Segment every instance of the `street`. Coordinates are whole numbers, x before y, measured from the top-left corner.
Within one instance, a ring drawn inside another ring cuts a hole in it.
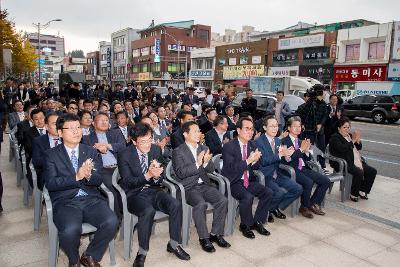
[[[398,171],[400,167],[400,124],[388,124],[382,125],[373,123],[367,120],[354,120],[352,123],[352,132],[356,129],[360,129],[362,133],[362,140],[363,146],[361,154],[366,158],[367,162],[378,170],[378,174],[396,179],[400,179],[400,176]]]

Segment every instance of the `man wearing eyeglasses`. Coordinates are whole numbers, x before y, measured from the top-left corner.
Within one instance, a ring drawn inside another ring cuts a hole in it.
[[[45,178],[45,185],[49,192],[53,207],[53,220],[58,230],[59,242],[61,247],[67,255],[70,267],[77,267],[81,264],[86,267],[100,266],[100,262],[107,248],[109,243],[114,237],[118,228],[118,219],[109,207],[107,202],[100,193],[98,189],[103,180],[101,171],[102,167],[102,162],[101,158],[95,149],[86,145],[80,143],[82,135],[78,116],[71,114],[66,114],[57,119],[56,123],[58,134],[63,140],[63,144],[55,147],[47,151],[45,155],[45,169],[43,177]],[[93,238],[79,260],[79,254],[80,238],[82,230],[82,223],[88,223],[97,228]]]
[[[149,249],[149,244],[154,218],[156,211],[161,211],[169,215],[169,228],[170,240],[167,246],[167,251],[174,254],[181,260],[188,260],[191,258],[181,247],[182,208],[180,202],[167,193],[162,190],[164,170],[160,163],[162,159],[161,149],[156,145],[152,144],[153,138],[153,131],[150,125],[146,123],[140,122],[134,126],[131,132],[131,138],[133,143],[118,155],[118,168],[122,179],[120,183],[127,196],[128,208],[129,212],[135,214],[138,218],[137,230],[139,243],[139,250],[133,264],[134,267],[144,266],[145,259]]]

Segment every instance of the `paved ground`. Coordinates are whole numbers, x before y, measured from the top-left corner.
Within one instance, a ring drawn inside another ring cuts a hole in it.
[[[202,251],[197,241],[194,225],[191,229],[191,240],[187,250],[191,255],[192,259],[188,262],[181,262],[164,250],[168,239],[168,224],[165,222],[157,224],[155,233],[151,240],[151,248],[146,261],[146,266],[230,266],[234,267],[255,266],[388,266],[399,266],[400,258],[400,181],[378,176],[370,200],[357,203],[347,202],[343,204],[337,201],[339,198],[337,186],[333,189],[333,194],[329,196],[326,206],[327,216],[319,216],[312,220],[298,217],[276,222],[267,226],[272,233],[271,237],[258,236],[253,240],[244,239],[236,228],[235,234],[226,238],[233,246],[229,249],[217,248],[216,253],[209,255]],[[0,162],[5,188],[3,205],[6,211],[0,216],[0,267],[19,266],[32,266],[43,267],[47,266],[48,251],[46,214],[44,214],[39,232],[33,232],[33,208],[24,208],[22,202],[22,189],[16,187],[15,173],[12,167],[8,162],[7,145],[5,142]],[[122,257],[122,241],[117,241],[117,266],[132,266],[132,260],[125,262]],[[57,266],[67,266],[67,259],[61,251]],[[109,258],[107,253],[103,259],[102,266],[109,266]],[[133,256],[137,249],[137,236],[135,232],[133,247]],[[88,238],[82,238],[81,251],[88,244]]]

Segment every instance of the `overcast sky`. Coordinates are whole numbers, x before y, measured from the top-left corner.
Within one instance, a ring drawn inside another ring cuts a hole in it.
[[[322,24],[362,18],[382,23],[400,19],[400,0],[394,0],[321,0],[317,1],[305,0],[200,0],[196,1],[190,0],[171,1],[161,0],[58,0],[0,0],[2,9],[7,9],[18,30],[35,31],[32,22],[44,23],[52,19],[59,18],[64,21],[52,23],[43,33],[64,36],[66,48],[66,52],[76,49],[81,49],[87,52],[98,50],[98,42],[104,40],[110,41],[110,36],[113,31],[127,27],[142,29],[149,26],[153,18],[156,24],[160,23],[194,19],[197,24],[211,25],[213,32],[223,32],[226,28],[240,30],[242,25],[252,25],[259,31],[266,30],[279,30],[294,25],[299,21]]]

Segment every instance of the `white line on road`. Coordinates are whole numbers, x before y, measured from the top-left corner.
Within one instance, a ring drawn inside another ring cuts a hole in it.
[[[363,142],[367,142],[380,144],[394,146],[400,147],[400,144],[396,144],[383,142],[379,141],[372,140],[362,139]]]
[[[388,161],[375,158],[371,157],[364,156],[364,158],[365,158],[369,160],[380,162],[385,163],[396,165],[400,165],[400,163],[396,162]]]

